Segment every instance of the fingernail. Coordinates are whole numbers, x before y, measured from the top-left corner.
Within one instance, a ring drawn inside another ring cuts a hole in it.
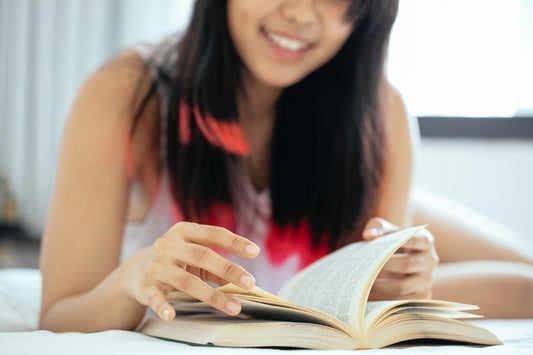
[[[168,319],[169,315],[170,315],[170,311],[167,309],[166,308],[163,312],[163,317],[164,319]]]
[[[254,255],[258,254],[260,250],[259,249],[256,245],[255,245],[250,244],[246,246],[245,249],[248,254]]]
[[[365,235],[372,236],[380,236],[382,233],[381,229],[377,228],[371,228],[365,231]]]
[[[240,279],[241,283],[247,287],[249,287],[249,288],[253,286],[255,281],[254,278],[248,275],[242,275]]]
[[[238,314],[240,311],[240,305],[234,302],[228,302],[226,305],[226,309],[232,314]]]

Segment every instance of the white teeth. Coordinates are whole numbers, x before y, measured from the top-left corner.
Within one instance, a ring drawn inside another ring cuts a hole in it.
[[[275,43],[279,46],[285,49],[292,51],[299,51],[305,49],[309,47],[309,44],[304,42],[299,41],[294,39],[291,39],[265,31],[266,35]]]

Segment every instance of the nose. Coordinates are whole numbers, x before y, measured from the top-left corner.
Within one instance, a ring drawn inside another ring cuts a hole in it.
[[[285,0],[282,6],[282,13],[284,17],[300,25],[307,25],[315,22],[317,17],[315,0]]]

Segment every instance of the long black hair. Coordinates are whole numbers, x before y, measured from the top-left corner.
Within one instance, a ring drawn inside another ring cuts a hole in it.
[[[354,29],[344,45],[334,58],[296,84],[285,89],[278,101],[270,154],[270,195],[272,202],[272,221],[280,226],[297,226],[305,220],[311,230],[313,246],[319,246],[327,236],[329,249],[332,250],[357,239],[366,221],[375,210],[384,168],[385,132],[379,97],[384,78],[383,71],[389,35],[397,14],[399,0],[353,0],[345,19],[354,22]],[[240,75],[243,65],[232,43],[227,23],[226,0],[196,0],[191,21],[176,49],[180,55],[174,72],[170,77],[159,77],[170,91],[167,121],[167,162],[173,185],[173,195],[186,219],[204,216],[216,202],[235,206],[238,187],[231,180],[230,165],[239,162],[240,156],[210,144],[193,117],[188,117],[187,129],[190,133],[190,141],[185,144],[179,140],[181,105],[185,103],[220,122],[238,121],[237,92],[242,89]],[[144,108],[143,104],[137,113],[133,127],[133,133]],[[144,102],[156,92],[152,87]]]

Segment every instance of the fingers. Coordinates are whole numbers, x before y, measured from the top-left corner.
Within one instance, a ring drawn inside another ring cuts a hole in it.
[[[434,242],[434,238],[432,234],[426,229],[422,229],[421,231],[416,234],[405,243],[399,250],[399,252],[414,251],[422,251],[431,248]]]
[[[157,274],[152,279],[144,288],[139,297],[139,301],[143,304],[150,307],[157,313],[159,317],[165,320],[172,320],[175,316],[175,312],[166,299],[168,292],[164,292],[159,285],[168,285],[167,289],[176,289],[184,292],[229,315],[235,316],[240,312],[241,308],[240,304],[232,298],[212,288],[206,284],[197,277],[186,271],[177,267],[170,272],[168,271]]]
[[[423,274],[413,274],[397,279],[381,279],[379,278],[374,282],[369,299],[372,300],[384,300],[407,299],[424,299],[431,298],[431,287],[426,287],[431,284],[431,273],[425,273]]]
[[[231,262],[211,249],[216,247],[244,257],[253,258],[259,253],[259,248],[253,243],[223,228],[201,225],[193,223],[182,222],[175,225],[162,237],[157,240],[152,247],[145,267],[136,284],[134,294],[139,302],[152,308],[162,319],[169,320],[175,318],[175,312],[165,298],[171,290],[179,290],[217,309],[230,315],[237,315],[241,309],[240,304],[232,298],[209,286],[206,282],[221,285],[230,282],[245,289],[251,289],[255,283],[254,277],[240,266]]]
[[[221,278],[199,267],[187,266],[186,271],[198,277],[207,283],[214,284],[219,286],[223,286],[229,283],[228,282],[228,281]]]
[[[426,271],[431,266],[431,262],[428,257],[425,253],[416,253],[412,254],[402,253],[392,255],[388,262],[385,265],[382,270],[382,273],[393,274],[392,277],[405,276],[403,275],[413,274]]]
[[[214,251],[209,247],[215,247],[233,252],[243,256],[255,257],[259,250],[255,245],[244,238],[234,234],[223,228],[201,225],[193,223],[178,223],[161,238],[157,240],[154,246],[154,260],[159,260],[160,263],[168,265],[177,265],[184,269],[187,264],[194,275],[207,282],[211,282],[221,285],[230,282],[247,290],[254,286],[255,280],[252,275],[236,264],[229,261]]]
[[[241,310],[240,304],[232,298],[211,287],[206,283],[226,284],[230,282],[245,289],[251,289],[255,283],[254,277],[240,266],[231,262],[215,252],[210,248],[219,248],[247,258],[253,258],[258,255],[259,249],[254,243],[223,228],[201,225],[193,223],[182,222],[175,225],[142,254],[133,260],[137,261],[141,271],[134,277],[135,281],[129,284],[130,292],[141,304],[151,307],[163,320],[172,320],[175,316],[175,312],[165,297],[173,290],[179,290],[217,309],[230,315],[237,315]]]
[[[214,275],[217,284],[230,282],[245,289],[249,289],[253,287],[255,283],[254,277],[238,265],[229,261],[209,248],[194,244],[185,244],[180,249],[176,249],[169,252],[174,259],[179,260],[187,265],[200,269],[197,275],[205,281],[208,281],[209,275]]]
[[[370,296],[370,300],[410,299],[431,298],[432,291],[433,272],[439,260],[435,249],[433,236],[427,229],[423,229],[410,239],[399,249],[391,257],[382,269],[371,290]],[[381,219],[377,218],[370,221],[367,226],[370,230],[373,228],[378,230],[383,235],[389,233],[399,228]],[[368,229],[365,235],[369,238],[370,232]]]
[[[167,283],[175,289],[182,291],[199,300],[221,311],[230,315],[237,315],[241,309],[240,304],[232,298],[214,289],[195,276],[181,269],[177,268],[173,274],[167,273],[162,277],[161,281]]]
[[[172,321],[175,317],[175,311],[171,305],[167,302],[166,296],[161,290],[154,286],[153,286],[148,289],[140,296],[139,300],[142,305],[148,306],[162,319],[168,321]]]
[[[369,220],[364,228],[362,236],[364,240],[372,240],[384,235],[397,231],[401,228],[379,217],[376,217]]]
[[[194,223],[182,222],[177,224],[169,231],[183,236],[184,241],[198,244],[213,248],[217,248],[228,251],[243,257],[252,258],[256,257],[260,251],[258,246],[247,239],[237,235],[223,228],[214,226],[202,225]]]
[[[423,231],[416,235],[407,242],[394,254],[391,257],[384,266],[380,275],[387,274],[389,278],[400,278],[411,274],[424,273],[432,273],[438,263],[439,259],[434,247],[433,237],[430,232]]]

